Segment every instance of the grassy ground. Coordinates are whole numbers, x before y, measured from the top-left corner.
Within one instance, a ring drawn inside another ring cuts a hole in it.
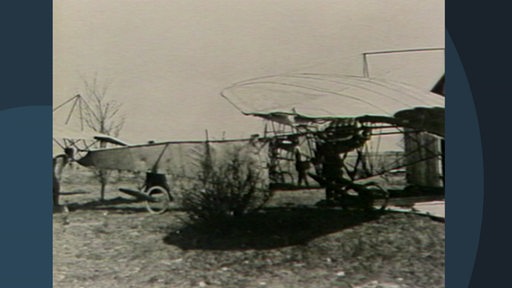
[[[162,215],[151,215],[145,211],[144,204],[129,201],[130,197],[115,191],[120,187],[134,188],[139,184],[128,177],[117,177],[118,183],[110,185],[107,194],[107,204],[97,202],[99,195],[98,186],[89,174],[69,169],[64,178],[62,203],[67,203],[70,212],[54,213],[53,228],[54,244],[54,287],[305,287],[444,287],[444,224],[422,216],[403,214],[350,214],[340,210],[311,208],[323,195],[322,191],[278,192],[268,207],[262,212],[215,229],[187,225],[185,212],[176,209]]]

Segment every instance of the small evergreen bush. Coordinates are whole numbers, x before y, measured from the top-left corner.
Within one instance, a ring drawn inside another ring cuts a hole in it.
[[[264,173],[259,167],[257,161],[251,157],[250,151],[238,146],[233,146],[223,153],[222,159],[215,159],[207,145],[204,155],[200,155],[198,160],[199,168],[199,172],[197,178],[193,179],[193,183],[191,191],[187,191],[183,194],[182,205],[192,223],[214,223],[223,222],[246,214],[260,209],[270,198],[272,194],[268,187]]]

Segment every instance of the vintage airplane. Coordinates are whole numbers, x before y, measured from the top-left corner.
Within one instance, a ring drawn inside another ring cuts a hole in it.
[[[208,150],[222,158],[222,154],[234,146],[248,151],[260,170],[268,176],[269,189],[290,189],[325,188],[327,201],[338,203],[345,207],[354,206],[367,208],[373,205],[375,199],[385,199],[381,201],[383,209],[390,192],[374,179],[402,168],[412,166],[425,161],[437,161],[443,156],[437,147],[439,140],[444,138],[444,99],[441,95],[392,81],[362,77],[325,74],[288,74],[254,79],[234,84],[222,91],[221,95],[245,115],[257,116],[269,121],[263,135],[245,139],[161,142],[104,149],[92,149],[78,161],[81,165],[98,168],[147,172],[146,184],[139,190],[120,189],[124,192],[148,200],[148,211],[155,213],[164,212],[176,189],[186,187],[186,180],[197,174],[196,156]],[[382,138],[398,134],[409,135],[409,149],[390,161],[376,151]],[[418,138],[419,134],[435,135],[428,139]],[[310,185],[307,178],[312,178],[316,184]]]
[[[390,194],[386,177],[405,169],[408,183],[412,186],[443,188],[444,182],[443,168],[444,114],[444,76],[430,92],[402,83],[370,77],[367,56],[378,54],[444,50],[441,48],[363,52],[363,76],[348,76],[332,74],[298,73],[262,77],[235,83],[221,92],[222,96],[245,115],[260,117],[267,122],[262,136],[256,135],[243,139],[191,141],[179,141],[131,145],[106,135],[89,135],[89,139],[108,141],[122,147],[106,148],[94,148],[88,144],[76,150],[86,153],[79,156],[78,163],[84,166],[97,168],[146,172],[146,181],[140,189],[119,189],[125,193],[147,200],[147,209],[153,213],[160,213],[165,211],[176,190],[187,190],[187,180],[198,174],[197,155],[214,154],[221,158],[231,149],[245,150],[260,171],[266,175],[269,189],[293,189],[326,188],[326,200],[339,203],[346,208],[355,199],[356,206],[370,207],[376,198],[388,198]],[[403,137],[403,151],[384,154],[378,147],[396,135]],[[70,137],[59,144],[62,148],[77,145],[79,137]]]

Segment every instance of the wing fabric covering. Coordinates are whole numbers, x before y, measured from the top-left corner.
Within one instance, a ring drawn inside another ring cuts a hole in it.
[[[418,108],[422,110],[435,108],[433,115],[442,110],[444,114],[444,98],[438,94],[423,90],[404,84],[386,80],[352,76],[348,76],[325,74],[288,74],[282,75],[258,78],[237,83],[222,91],[221,95],[244,114],[258,116],[266,118],[276,115],[293,115],[306,118],[358,118],[366,116],[393,118],[397,112]]]

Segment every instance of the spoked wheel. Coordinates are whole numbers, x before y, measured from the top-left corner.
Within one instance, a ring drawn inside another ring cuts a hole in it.
[[[167,211],[172,200],[172,198],[168,190],[160,186],[153,186],[146,191],[146,194],[154,199],[156,201],[146,201],[146,209],[152,214],[161,214]]]

